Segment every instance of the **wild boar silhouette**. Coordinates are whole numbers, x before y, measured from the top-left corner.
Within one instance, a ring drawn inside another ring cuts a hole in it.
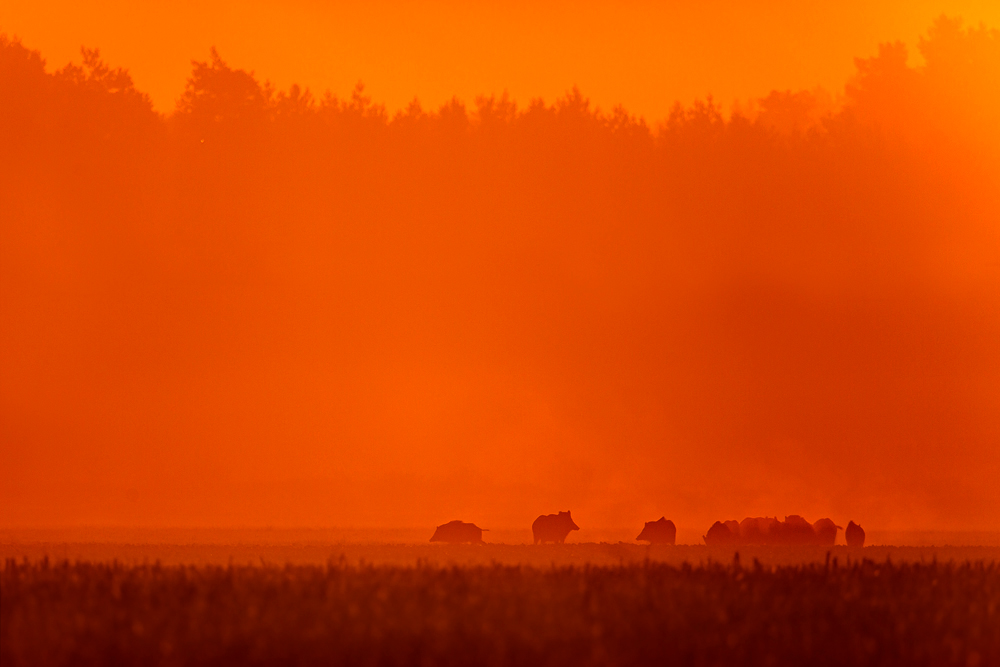
[[[557,514],[541,515],[532,523],[532,531],[535,544],[547,542],[563,543],[570,532],[579,528],[572,519],[570,511],[561,511]]]
[[[845,538],[849,547],[863,547],[865,540],[865,532],[859,524],[856,524],[853,520],[849,522],[845,532]]]
[[[651,544],[665,544],[674,545],[676,538],[676,528],[674,523],[662,516],[659,520],[646,522],[642,531],[635,539],[638,541],[647,541]]]
[[[820,546],[834,546],[838,530],[842,527],[837,525],[829,518],[821,518],[814,522],[812,526],[815,536],[815,543]]]
[[[738,535],[734,535],[730,527],[725,523],[717,520],[709,529],[703,538],[707,546],[725,546],[737,544],[738,540]]]
[[[448,523],[438,526],[430,540],[432,542],[486,544],[482,538],[484,530],[472,523],[468,523],[459,520],[455,520]]]

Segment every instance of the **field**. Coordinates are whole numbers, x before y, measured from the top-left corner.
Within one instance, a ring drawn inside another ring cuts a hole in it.
[[[1000,549],[993,547],[867,547],[863,550],[790,548],[714,550],[699,546],[651,548],[623,543],[549,545],[497,544],[475,547],[405,544],[128,545],[104,543],[60,544],[0,544],[5,561],[0,580],[0,662],[4,665],[315,665],[634,665],[657,664],[726,665],[987,665],[1000,663]]]

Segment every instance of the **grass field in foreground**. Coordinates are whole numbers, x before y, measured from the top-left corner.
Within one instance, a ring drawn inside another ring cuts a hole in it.
[[[995,562],[878,562],[867,559],[772,567],[751,561],[678,566],[653,560],[607,565],[522,565],[411,566],[346,564],[346,558],[323,565],[245,566],[179,566],[7,560],[0,575],[0,662],[6,667],[25,665],[635,665],[658,664],[713,665],[984,665],[1000,663],[1000,566]]]

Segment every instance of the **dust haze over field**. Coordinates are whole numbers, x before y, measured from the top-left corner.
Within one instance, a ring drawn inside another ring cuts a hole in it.
[[[796,513],[889,528],[1000,529],[1000,144],[1000,33],[942,17],[919,42],[919,63],[898,43],[863,54],[841,95],[781,90],[733,110],[707,99],[675,108],[665,119],[637,117],[624,108],[598,109],[576,88],[550,104],[494,96],[390,113],[361,88],[345,98],[269,86],[221,52],[195,64],[175,111],[160,114],[124,70],[88,50],[83,65],[60,66],[9,35],[0,44],[0,526],[433,526],[458,517],[492,528],[526,527],[537,514],[569,509],[582,528],[635,526],[665,514],[685,528],[707,527],[714,519]]]

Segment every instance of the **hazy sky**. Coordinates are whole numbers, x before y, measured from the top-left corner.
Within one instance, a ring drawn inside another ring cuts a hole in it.
[[[99,47],[108,63],[129,68],[139,88],[150,93],[158,109],[170,110],[183,89],[192,59],[205,60],[213,44],[230,65],[251,70],[282,88],[297,82],[317,91],[348,95],[357,81],[364,81],[373,98],[395,111],[415,97],[432,108],[455,95],[470,102],[477,94],[509,92],[521,104],[537,96],[550,101],[575,85],[603,109],[619,104],[654,121],[665,116],[676,99],[686,103],[712,93],[723,105],[764,95],[772,89],[809,89],[820,85],[836,93],[853,71],[853,57],[875,54],[879,42],[902,40],[912,46],[940,13],[963,17],[969,23],[1000,25],[1000,3],[990,0],[919,0],[804,2],[786,0],[730,2],[513,2],[467,3],[378,1],[346,3],[294,0],[286,2],[162,1],[53,2],[44,0],[3,0],[0,4],[0,30],[19,36],[28,47],[40,49],[52,67],[79,60],[79,46]]]
[[[799,513],[890,528],[998,529],[1000,460],[1000,291],[1000,156],[997,33],[968,32],[938,22],[927,69],[907,69],[898,51],[884,49],[821,135],[777,132],[810,120],[811,95],[771,95],[756,122],[724,122],[698,106],[653,137],[645,127],[593,115],[570,102],[517,114],[415,114],[390,123],[350,108],[268,106],[253,79],[217,63],[200,69],[197,88],[171,120],[152,112],[144,98],[99,78],[52,76],[19,44],[0,41],[0,502],[0,526],[111,524],[170,526],[432,526],[457,517],[497,528],[527,526],[538,513],[570,509],[584,527],[632,526],[665,514],[692,531],[718,518]],[[125,66],[160,111],[172,110],[192,67],[216,46],[225,61],[285,88],[295,81],[346,97],[359,79],[393,111],[417,97],[427,106],[506,90],[522,105],[539,95],[550,103],[574,85],[605,110],[617,103],[652,120],[711,92],[725,106],[779,89],[844,91],[844,83],[888,40],[915,44],[943,12],[1000,28],[1000,2],[713,3],[510,5],[157,2],[53,3],[0,0],[0,28],[46,58],[50,74],[92,46],[113,66]]]

